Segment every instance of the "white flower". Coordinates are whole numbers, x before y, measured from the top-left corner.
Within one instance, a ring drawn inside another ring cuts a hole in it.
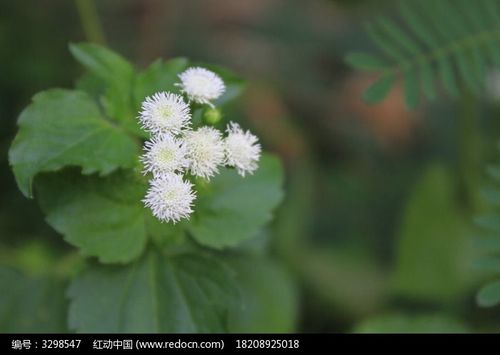
[[[186,155],[187,151],[183,142],[168,134],[161,134],[153,138],[145,143],[144,148],[145,152],[141,159],[144,165],[144,173],[151,172],[155,175],[166,173],[172,173],[177,171],[182,172],[187,165]]]
[[[175,223],[184,218],[188,218],[193,211],[191,207],[195,198],[195,194],[192,189],[192,184],[183,180],[181,175],[174,174],[164,174],[155,177],[150,182],[150,187],[143,201],[146,207],[150,208],[154,216],[163,222],[171,222]]]
[[[190,172],[194,175],[208,179],[218,172],[218,166],[222,164],[224,160],[224,147],[221,135],[219,131],[211,127],[204,126],[194,131],[189,131],[185,133],[184,139],[187,150],[187,155],[189,162],[189,166]]]
[[[244,132],[237,123],[230,122],[226,130],[228,134],[224,141],[225,151],[225,164],[232,167],[236,167],[237,173],[244,177],[246,173],[252,174],[258,167],[257,163],[260,157],[261,151],[261,147],[256,136],[252,134],[248,131]]]
[[[144,129],[155,134],[162,133],[167,133],[178,134],[190,125],[191,116],[189,106],[180,95],[166,92],[160,92],[146,98],[142,104],[142,110],[140,113],[140,121]]]
[[[225,91],[225,85],[222,79],[215,73],[206,69],[198,67],[193,67],[188,69],[179,75],[181,83],[177,85],[181,86],[181,91],[187,95],[190,100],[196,102],[196,103],[207,104],[213,107],[211,101],[220,97]]]

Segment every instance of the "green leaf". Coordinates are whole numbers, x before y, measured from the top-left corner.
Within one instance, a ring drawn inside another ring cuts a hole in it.
[[[466,36],[470,35],[471,31],[468,26],[463,26],[466,21],[463,17],[461,12],[456,10],[457,4],[453,5],[446,0],[442,0],[437,2],[433,1],[422,1],[425,7],[424,11],[427,11],[433,18],[436,28],[441,31],[443,37],[452,41],[462,36]]]
[[[395,24],[390,20],[386,18],[379,18],[378,25],[387,35],[389,37],[409,54],[413,55],[417,55],[420,51],[418,44],[409,36]]]
[[[490,307],[498,305],[500,302],[500,281],[492,282],[481,288],[477,295],[477,303],[482,307]]]
[[[288,273],[280,266],[263,258],[249,258],[233,257],[228,261],[231,267],[236,273],[236,281],[239,286],[242,299],[241,303],[236,304],[229,316],[229,327],[231,332],[242,333],[263,333],[294,332],[298,314],[298,298],[297,291]]]
[[[100,79],[91,73],[87,72],[80,77],[75,83],[75,90],[83,91],[87,93],[99,104],[101,96],[105,95],[106,88],[104,82]]]
[[[480,193],[483,198],[487,201],[494,205],[499,206],[500,206],[500,190],[499,188],[488,186],[490,187],[485,187],[480,190]]]
[[[499,23],[500,21],[500,11],[498,2],[495,0],[485,0],[484,3],[487,10],[487,12],[491,17],[491,21],[494,23]]]
[[[496,235],[482,235],[482,236],[475,239],[475,244],[479,250],[486,252],[493,253],[500,253],[500,236]]]
[[[486,51],[495,67],[499,67],[500,65],[500,51],[496,42],[488,42],[486,45]]]
[[[129,131],[140,136],[140,130],[132,104],[132,89],[135,73],[131,64],[118,54],[104,47],[91,43],[80,43],[78,44],[70,44],[70,50],[73,55],[82,65],[86,67],[93,76],[101,81],[105,91],[103,99],[103,105],[108,116],[120,123]]]
[[[139,177],[130,172],[118,172],[102,179],[96,176],[84,177],[73,171],[66,171],[60,174],[42,175],[36,185],[40,204],[47,217],[47,222],[55,229],[63,235],[66,241],[81,249],[82,254],[98,257],[101,262],[128,262],[138,257],[144,250],[148,234],[148,224],[145,219],[152,213],[142,205],[141,201],[144,196],[147,187],[145,182]]]
[[[482,52],[480,48],[474,46],[470,52],[471,60],[470,58],[471,68],[474,72],[478,86],[483,85],[486,75],[486,66],[485,59]]]
[[[70,51],[75,58],[93,74],[107,82],[118,82],[121,80],[129,80],[133,74],[134,70],[130,63],[118,54],[102,46],[92,43],[83,43],[73,44],[72,42],[69,46]],[[120,79],[119,75],[126,75]]]
[[[362,315],[371,314],[381,308],[387,298],[388,278],[384,269],[372,254],[358,247],[346,246],[347,247],[326,248],[318,246],[312,248],[301,246],[301,250],[297,254],[297,258],[294,265],[305,282],[304,287],[308,290],[308,294],[314,295],[323,304],[335,309],[341,310],[342,316],[357,320]]]
[[[386,62],[379,57],[367,53],[361,52],[353,52],[348,54],[345,58],[345,62],[355,69],[361,70],[365,70],[370,71],[382,69],[387,66]]]
[[[453,97],[459,96],[459,87],[463,85],[472,93],[480,94],[488,68],[500,64],[500,51],[498,47],[498,32],[500,28],[498,18],[499,5],[493,0],[479,0],[475,2],[463,0],[457,2],[444,0],[438,1],[423,0],[412,2],[401,2],[400,11],[404,26],[390,19],[380,17],[367,27],[367,32],[378,51],[392,59],[391,65],[381,68],[385,77],[390,69],[394,74],[402,72],[404,81],[413,82],[413,78],[407,79],[408,74],[414,76],[420,71],[421,86],[426,97],[431,100],[437,96],[437,81],[434,70],[435,65],[439,75],[439,80],[446,91]],[[368,102],[375,103],[382,101],[387,93],[387,82],[381,81],[374,86],[373,93],[364,95]],[[407,95],[407,103],[416,104],[414,90]],[[362,58],[359,69],[364,70]],[[412,90],[415,86],[409,86]]]
[[[487,166],[486,171],[486,172],[492,179],[496,180],[500,180],[500,166],[498,165],[492,165],[494,164]]]
[[[463,81],[467,88],[473,93],[477,94],[480,89],[478,82],[478,78],[473,64],[468,56],[464,54],[460,54],[456,56],[458,69],[463,79]]]
[[[480,258],[476,260],[475,259],[474,265],[476,268],[481,269],[485,271],[492,272],[500,272],[500,258],[491,256],[484,256]]]
[[[491,213],[489,214],[485,214],[474,219],[475,222],[478,226],[490,231],[495,232],[500,232],[500,217],[496,214]]]
[[[435,47],[439,45],[433,34],[429,29],[429,27],[415,9],[407,2],[401,0],[400,5],[400,11],[403,18],[406,24],[410,27],[413,32],[420,40],[422,42],[431,47]]]
[[[153,63],[144,71],[137,75],[134,88],[134,99],[136,111],[139,111],[142,103],[146,97],[160,91],[166,91],[177,92],[180,90],[173,84],[179,82],[178,75],[188,67],[188,61],[184,58],[178,58],[165,62],[158,60]]]
[[[488,209],[488,212],[483,213],[474,219],[476,225],[480,227],[483,231],[479,237],[475,239],[476,244],[483,254],[475,261],[474,266],[482,271],[486,274],[498,275],[500,271],[500,259],[499,255],[500,249],[500,217],[497,209],[493,208],[500,206],[500,191],[497,185],[500,176],[500,167],[497,165],[488,165],[486,171],[492,181],[490,182],[480,190],[482,196],[488,203],[488,207],[494,207]],[[496,281],[488,284],[481,289],[476,296],[478,304],[483,307],[489,307],[497,305],[500,301],[500,281]]]
[[[192,332],[226,332],[228,312],[234,302],[238,301],[238,294],[232,272],[222,263],[211,257],[200,254],[186,255],[167,257],[155,252],[150,251],[134,263],[123,267],[107,266],[94,264],[74,279],[68,290],[68,295],[71,301],[69,311],[69,327],[79,332],[106,333],[144,333],[163,332],[167,333]]]
[[[418,299],[426,301],[448,302],[457,298],[460,293],[466,290],[474,276],[472,265],[476,252],[469,234],[467,219],[456,202],[455,191],[455,183],[449,171],[441,165],[431,165],[426,171],[414,188],[405,208],[401,224],[396,252],[396,266],[393,278],[393,286],[397,294],[413,299]]]
[[[450,96],[455,97],[459,95],[458,85],[455,77],[455,73],[453,67],[453,63],[447,60],[447,58],[440,56],[438,59],[438,70],[440,74],[444,89],[445,89]]]
[[[36,279],[27,277],[9,268],[4,267],[0,267],[0,317],[0,333],[60,333],[66,331],[65,321],[66,317],[67,302],[64,297],[64,285],[59,281],[47,278]]]
[[[429,63],[423,62],[420,67],[421,72],[422,88],[424,93],[429,100],[432,100],[436,98],[436,92],[434,84],[434,72],[432,67]]]
[[[107,174],[120,167],[130,167],[134,165],[137,159],[139,148],[136,142],[119,129],[112,125],[101,116],[97,107],[89,96],[84,92],[54,89],[37,94],[33,99],[33,103],[24,110],[20,116],[18,123],[20,128],[9,152],[9,159],[20,190],[27,196],[32,197],[32,181],[38,173],[56,171],[66,166],[80,166],[84,174],[96,173]]]
[[[405,101],[406,105],[410,108],[414,108],[418,105],[419,99],[419,84],[416,75],[415,71],[411,70],[405,73],[404,80],[404,85]]]
[[[389,38],[381,34],[378,26],[369,23],[366,27],[367,32],[373,42],[389,57],[395,61],[398,62],[404,61],[405,57],[401,50],[400,50],[399,46],[395,45],[393,41]]]
[[[354,330],[355,333],[464,333],[469,331],[467,327],[460,321],[447,315],[437,314],[405,315],[407,314],[388,314],[367,319],[356,326]]]
[[[458,0],[458,4],[454,0],[453,4],[458,10],[462,12],[467,19],[471,25],[469,28],[473,28],[478,31],[481,31],[486,21],[490,20],[488,16],[484,11],[485,10],[484,1],[478,1],[476,6],[469,6],[470,0]],[[496,23],[491,23],[487,25],[494,25]]]
[[[237,174],[235,170],[224,169],[204,187],[199,189],[196,211],[192,217],[188,229],[196,240],[203,245],[218,248],[235,246],[244,240],[256,235],[260,228],[272,219],[272,212],[282,199],[283,195],[282,188],[283,173],[281,165],[278,159],[269,155],[262,155],[259,168],[253,175],[249,175],[243,178]]]
[[[379,79],[374,83],[364,92],[363,97],[366,102],[370,104],[374,104],[384,100],[387,95],[394,84],[395,78],[393,74],[386,74]]]

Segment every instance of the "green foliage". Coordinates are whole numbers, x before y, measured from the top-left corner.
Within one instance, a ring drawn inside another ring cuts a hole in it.
[[[439,0],[441,1],[423,0],[417,2],[401,1],[400,12],[404,24],[399,24],[392,20],[384,17],[379,18],[366,27],[370,38],[381,54],[371,54],[356,52],[347,55],[346,60],[353,68],[377,73],[379,77],[372,86],[365,91],[364,98],[369,103],[377,103],[384,99],[395,82],[395,77],[403,77],[406,104],[410,107],[418,106],[420,91],[430,101],[437,96],[439,80],[443,89],[451,96],[457,96],[462,86],[478,95],[484,82],[487,66],[500,66],[500,50],[498,44],[500,40],[500,3],[492,0],[462,1]]]
[[[224,253],[212,254],[211,248],[219,249],[233,247],[232,253],[246,253],[245,243],[259,235],[282,198],[283,171],[278,159],[266,154],[262,155],[259,170],[243,179],[233,170],[224,168],[210,183],[195,179],[198,196],[195,212],[190,220],[176,224],[160,223],[142,203],[147,187],[147,179],[142,175],[139,159],[140,147],[147,134],[140,129],[136,116],[145,97],[159,91],[180,92],[175,84],[181,71],[194,64],[183,58],[166,61],[158,60],[138,74],[131,64],[114,52],[94,44],[71,44],[70,51],[88,70],[77,83],[77,90],[53,89],[37,94],[19,118],[19,131],[9,152],[10,163],[21,191],[31,198],[33,182],[36,197],[48,223],[78,250],[78,255],[98,258],[88,261],[83,271],[73,270],[68,294],[70,299],[69,328],[81,332],[219,332],[246,329],[250,331],[284,331],[293,329],[295,301],[294,289],[286,273],[265,259],[246,259],[226,265]],[[36,305],[43,310],[50,307],[50,313],[66,315],[66,306],[54,292],[61,292],[62,286],[45,286],[50,281],[25,279],[0,297],[0,305],[16,304],[14,309],[24,306],[31,312]],[[228,91],[215,104],[222,105],[229,103],[240,94],[244,85],[243,81],[224,69],[203,65],[220,74],[225,82]],[[46,320],[45,313],[30,324],[23,318],[0,326],[9,331],[65,329],[55,325],[40,329]],[[0,269],[0,285],[8,285],[16,276]],[[0,320],[10,321],[11,310],[0,308]],[[194,106],[193,116],[202,118],[205,108]],[[259,277],[249,274],[253,262],[262,264],[257,267]],[[274,294],[275,287],[279,287],[281,297],[268,299]],[[80,259],[75,265],[83,265]]]
[[[69,313],[69,327],[79,332],[221,332],[227,331],[228,310],[231,303],[237,301],[238,293],[233,274],[229,268],[215,258],[200,254],[173,256],[167,256],[150,250],[141,259],[124,267],[106,266],[95,264],[91,266],[75,279],[70,286],[68,292],[71,302]]]
[[[279,265],[263,258],[248,258],[234,257],[228,260],[230,266],[236,273],[235,277],[239,286],[242,302],[235,304],[229,316],[229,323],[230,331],[238,333],[271,332],[293,332],[297,318],[298,299],[294,285],[288,273]]]
[[[485,307],[489,307],[497,305],[500,303],[500,281],[494,281],[481,288],[477,295],[477,301],[480,306]]]
[[[138,144],[122,130],[106,121],[93,101],[87,94],[77,91],[54,89],[34,95],[33,102],[21,115],[18,122],[20,129],[9,152],[9,159],[19,187],[26,196],[32,196],[32,181],[39,172],[46,172],[57,171],[66,166],[80,166],[83,174],[101,173],[107,174],[120,167],[130,167],[134,166],[139,150]]]
[[[475,251],[470,242],[470,233],[467,223],[467,216],[458,207],[456,195],[456,187],[452,176],[447,169],[439,165],[434,165],[429,167],[418,181],[411,194],[403,215],[397,248],[397,255],[393,286],[397,294],[415,299],[448,303],[454,300],[466,290],[473,276],[472,262],[475,256]]]
[[[47,216],[47,221],[52,227],[65,236],[65,240],[79,248],[84,255],[95,256],[102,262],[128,262],[139,256],[144,249],[148,237],[158,233],[164,238],[175,238],[174,234],[182,234],[187,229],[197,241],[204,245],[216,248],[235,246],[247,239],[256,236],[261,227],[271,219],[271,212],[282,199],[281,183],[282,179],[281,167],[277,159],[265,155],[262,159],[260,169],[242,184],[239,176],[233,171],[225,170],[206,186],[207,190],[201,191],[196,212],[191,222],[180,225],[174,229],[170,225],[154,223],[149,210],[145,209],[141,200],[147,188],[146,183],[140,174],[132,172],[118,172],[104,178],[93,176],[86,177],[72,171],[66,171],[57,175],[46,175],[41,177],[36,185],[40,204]],[[246,203],[239,203],[242,198]]]
[[[233,170],[226,169],[217,176],[199,192],[197,211],[188,227],[194,238],[201,244],[216,248],[220,248],[228,246],[235,246],[243,241],[256,235],[262,226],[268,222],[273,217],[270,213],[282,199],[283,195],[281,188],[283,178],[281,165],[276,158],[265,155],[261,158],[259,170],[255,174],[245,177],[245,183],[241,183],[241,177]]]
[[[41,177],[36,186],[40,204],[47,217],[47,221],[50,225],[64,236],[66,241],[79,248],[84,255],[96,256],[103,262],[128,262],[139,256],[144,250],[148,234],[147,217],[151,212],[145,209],[141,201],[146,189],[146,183],[137,175],[130,173],[118,172],[104,178],[93,176],[86,177],[72,171],[66,171],[56,175],[45,175]]]
[[[387,75],[382,78],[375,83],[366,90],[363,97],[369,103],[375,103],[380,101],[384,99],[390,90],[395,80],[394,75]]]
[[[454,318],[440,314],[422,314],[413,316],[395,313],[374,317],[363,321],[354,328],[353,332],[358,333],[465,333],[469,331],[467,327],[460,321]]]
[[[133,82],[135,79],[135,73],[131,64],[119,55],[101,46],[90,43],[84,43],[80,44],[71,44],[69,48],[74,57],[84,66],[87,68],[89,74],[92,75],[100,86],[105,88],[104,94],[100,99],[100,103],[103,105],[106,116],[120,122],[124,128],[132,130],[134,132],[140,132],[139,126],[136,119],[136,112],[133,107],[131,99]]]
[[[40,332],[51,333],[64,332],[66,329],[65,323],[66,313],[66,301],[64,297],[64,284],[60,281],[54,279],[46,278],[41,279],[29,278],[9,268],[4,267],[0,267],[0,316],[0,332],[5,333],[18,332]]]
[[[342,248],[338,247],[334,250],[307,247],[301,246],[303,250],[298,254],[296,262],[299,272],[305,281],[308,292],[315,293],[324,304],[330,304],[334,306],[341,316],[356,318],[366,314],[371,314],[382,305],[387,296],[387,276],[376,260],[366,252],[346,247]]]
[[[490,204],[490,211],[481,214],[475,219],[476,225],[480,228],[481,232],[476,241],[478,247],[482,253],[481,257],[476,260],[475,265],[478,269],[482,271],[492,279],[491,281],[481,288],[477,295],[477,301],[480,306],[485,307],[495,306],[500,304],[500,257],[498,256],[500,251],[500,217],[498,209],[500,206],[500,188],[498,184],[500,183],[500,167],[496,165],[492,165],[487,168],[487,173],[491,182],[481,190],[482,195],[486,201]]]

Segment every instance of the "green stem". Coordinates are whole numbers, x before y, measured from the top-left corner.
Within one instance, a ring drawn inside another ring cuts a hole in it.
[[[100,24],[95,4],[93,0],[75,0],[75,4],[77,9],[82,26],[87,40],[95,43],[104,45],[106,41],[105,40],[101,25]]]

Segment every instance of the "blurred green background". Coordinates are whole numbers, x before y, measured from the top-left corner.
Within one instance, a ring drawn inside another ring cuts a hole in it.
[[[478,308],[473,297],[486,277],[474,269],[473,262],[478,253],[473,241],[472,215],[483,207],[476,188],[484,180],[482,169],[486,162],[495,160],[495,145],[500,133],[498,98],[487,95],[483,98],[462,97],[459,101],[440,100],[410,112],[404,105],[400,88],[395,90],[381,105],[366,106],[360,96],[373,77],[351,71],[342,60],[350,50],[371,49],[362,24],[378,14],[392,14],[395,1],[259,0],[144,0],[97,0],[95,10],[88,1],[48,0],[19,0],[0,2],[0,40],[2,76],[0,82],[0,264],[18,268],[29,274],[42,275],[53,267],[64,268],[59,258],[72,249],[45,223],[36,203],[21,196],[7,162],[7,151],[16,132],[16,118],[36,92],[52,87],[71,87],[81,71],[68,52],[68,42],[99,40],[143,68],[156,59],[182,56],[227,67],[249,81],[242,103],[225,112],[241,121],[260,137],[266,149],[280,155],[287,169],[286,196],[273,224],[272,253],[288,267],[298,284],[300,304],[297,332],[401,331],[500,331],[500,310]],[[102,27],[100,33],[91,23],[97,19]]]

